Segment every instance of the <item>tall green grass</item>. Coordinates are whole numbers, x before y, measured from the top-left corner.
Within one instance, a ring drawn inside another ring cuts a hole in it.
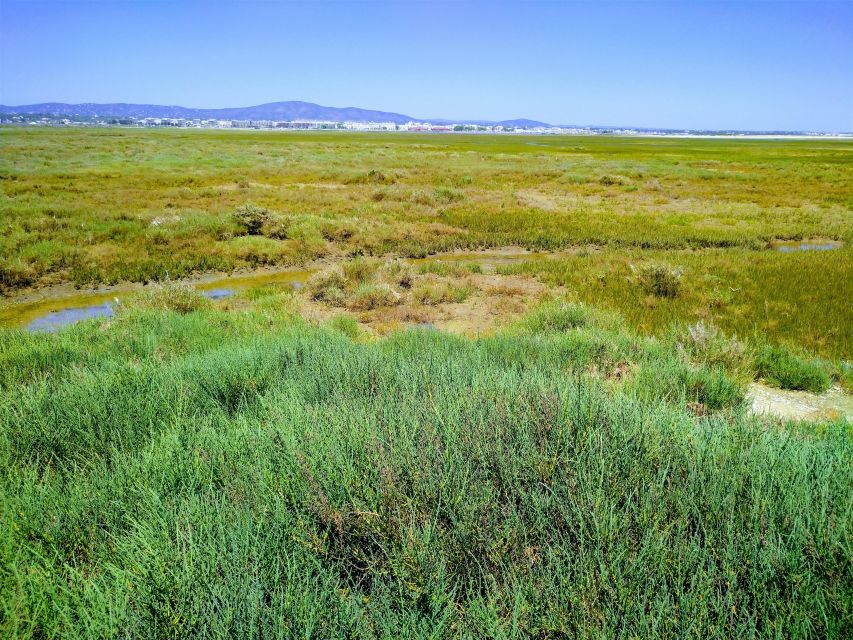
[[[586,309],[553,305],[499,336],[473,341],[426,330],[407,330],[380,341],[352,342],[352,324],[336,320],[330,328],[305,326],[288,310],[287,297],[269,294],[243,312],[130,310],[107,322],[88,322],[51,336],[0,330],[0,628],[5,637],[555,638],[560,637],[848,637],[853,631],[853,577],[851,569],[853,454],[849,424],[801,426],[759,423],[745,415],[738,386],[717,366],[687,361],[664,341],[637,338]],[[698,418],[688,404],[699,400],[709,408]],[[614,378],[608,372],[626,362],[628,374]]]
[[[853,252],[849,247],[830,251],[801,252],[788,254],[771,251],[722,250],[688,251],[586,251],[549,258],[536,257],[520,262],[498,266],[498,272],[507,275],[532,275],[551,287],[564,286],[575,299],[596,307],[616,311],[632,326],[646,332],[661,334],[675,323],[694,323],[701,321],[718,326],[726,333],[758,342],[765,340],[791,345],[828,358],[848,359],[853,356]],[[663,288],[675,295],[657,295],[641,275],[646,268],[653,271],[660,262],[681,273],[675,289]]]

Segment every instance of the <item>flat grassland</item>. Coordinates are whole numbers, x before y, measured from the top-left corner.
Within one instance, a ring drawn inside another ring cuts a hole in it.
[[[10,313],[23,295],[110,283],[150,282],[123,289],[113,316],[79,323],[51,335],[0,326],[0,636],[12,638],[850,638],[853,634],[853,429],[835,408],[798,423],[751,412],[748,390],[754,380],[802,393],[853,386],[853,145],[848,142],[317,134],[281,132],[1,129],[0,281]],[[183,277],[236,269],[248,285],[224,299],[209,299]],[[825,251],[778,252],[774,242],[798,239],[833,245]],[[296,290],[274,272],[288,265],[304,269],[305,286]]]
[[[515,246],[533,250],[568,250],[566,254],[513,267],[518,272],[567,287],[578,300],[618,310],[636,327],[661,332],[676,320],[713,322],[727,332],[749,337],[758,334],[832,358],[853,358],[853,169],[853,142],[832,140],[762,141],[755,140],[564,137],[385,135],[304,132],[0,129],[0,225],[0,290],[9,295],[26,287],[69,281],[79,285],[183,278],[201,272],[301,264],[364,255],[417,257],[436,252]],[[682,272],[680,295],[669,300],[655,299],[631,282],[635,269],[658,262]],[[772,241],[795,239],[837,240],[840,249],[786,255],[767,248]],[[273,214],[258,234],[248,234],[233,217],[234,210],[251,202]]]

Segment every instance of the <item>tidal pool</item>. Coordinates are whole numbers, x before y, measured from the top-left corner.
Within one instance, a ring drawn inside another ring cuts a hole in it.
[[[84,320],[111,316],[115,313],[112,303],[106,303],[80,307],[72,307],[49,312],[39,317],[34,318],[26,327],[28,331],[37,331],[54,332],[63,327]]]
[[[115,307],[119,302],[120,298],[116,297],[111,301],[82,306],[78,306],[56,309],[35,317],[25,326],[28,331],[39,331],[54,332],[63,327],[84,320],[97,318],[110,317],[115,314]],[[216,300],[230,296],[234,294],[234,290],[225,288],[217,288],[201,292],[205,297]]]
[[[46,331],[51,332],[83,320],[113,316],[121,298],[141,288],[137,284],[108,291],[76,292],[72,296],[49,298],[32,302],[11,305],[0,311],[0,322],[14,326],[22,326],[31,331]],[[288,286],[298,290],[317,269],[266,271],[228,276],[197,282],[194,286],[207,297],[214,300],[222,299],[251,288],[267,286]],[[419,259],[405,260],[414,265],[435,262],[460,263],[480,263],[486,271],[493,271],[495,266],[549,254],[497,250],[489,252],[455,253],[434,255]]]
[[[38,300],[31,302],[13,303],[0,310],[0,323],[24,327],[31,331],[53,331],[78,321],[114,315],[117,302],[120,298],[140,289],[140,285],[127,284],[108,291],[103,290]],[[267,286],[288,286],[298,290],[318,268],[312,269],[299,269],[265,270],[249,273],[203,279],[195,283],[196,288],[210,299],[219,300],[251,288]],[[432,255],[422,258],[412,258],[404,260],[413,266],[441,262],[453,264],[479,264],[485,273],[494,273],[498,266],[538,258],[558,258],[569,252],[530,252],[514,246],[501,249],[465,252],[454,252]],[[776,241],[769,244],[773,250],[781,252],[810,251],[822,251],[839,248],[843,243],[837,241],[812,239],[799,241]]]
[[[121,299],[135,291],[140,290],[140,286],[129,286],[108,292],[94,291],[87,293],[76,292],[69,296],[45,299],[16,305],[12,304],[0,311],[0,321],[6,324],[23,327],[29,331],[55,332],[61,328],[84,320],[114,316]],[[195,284],[196,288],[206,297],[213,300],[220,300],[234,295],[238,292],[252,287],[274,284],[280,284],[298,289],[312,272],[308,271],[283,271],[275,273],[266,272],[252,275],[229,277]]]
[[[828,241],[810,240],[802,241],[780,241],[772,242],[771,245],[774,250],[785,253],[804,251],[823,251],[841,248],[842,242],[827,240]]]

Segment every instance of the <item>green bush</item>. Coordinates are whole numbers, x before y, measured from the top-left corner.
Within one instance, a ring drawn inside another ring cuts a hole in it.
[[[448,187],[438,187],[433,190],[433,196],[435,200],[448,204],[460,201],[465,197],[462,191]]]
[[[471,296],[474,291],[472,287],[466,284],[461,285],[443,280],[431,279],[424,278],[418,281],[412,289],[412,297],[417,303],[427,305],[435,305],[445,303],[459,303],[463,302]]]
[[[679,294],[683,272],[680,268],[674,268],[664,264],[656,263],[651,263],[636,267],[632,267],[637,281],[644,292],[649,295],[662,298],[675,298]]]
[[[233,214],[234,221],[244,229],[247,234],[252,235],[259,235],[264,224],[270,221],[271,215],[268,209],[257,206],[251,203],[247,203],[236,208]]]
[[[381,269],[381,278],[394,286],[397,286],[403,289],[410,289],[415,281],[415,275],[411,266],[407,263],[401,260],[392,260],[385,263]]]
[[[853,362],[842,361],[839,367],[838,378],[841,386],[849,392],[853,392]]]
[[[358,257],[350,261],[345,262],[342,266],[343,272],[347,280],[354,284],[366,283],[372,281],[379,267],[379,263],[375,260]]]
[[[119,310],[149,310],[172,311],[183,314],[190,313],[211,307],[211,301],[191,285],[186,283],[166,281],[168,282],[152,284],[122,300],[119,306]]]
[[[395,292],[391,287],[383,283],[379,284],[363,283],[358,286],[347,298],[346,305],[349,309],[361,311],[370,310],[382,307],[394,306],[400,302],[400,295]]]
[[[266,237],[278,240],[285,240],[291,237],[290,231],[294,221],[291,218],[279,216],[271,216],[262,224],[261,233]]]
[[[604,175],[599,178],[599,183],[604,186],[609,186],[620,185],[624,184],[625,180],[622,176]]]
[[[93,321],[50,336],[0,330],[0,376],[17,383],[0,388],[0,563],[0,613],[4,636],[22,638],[206,637],[437,638],[672,638],[848,637],[853,599],[849,552],[853,443],[844,423],[793,432],[783,424],[769,430],[738,411],[693,417],[683,402],[723,403],[715,372],[685,373],[667,346],[581,327],[577,331],[468,340],[433,331],[409,331],[363,345],[326,328],[316,329],[264,312],[132,315],[103,329]],[[659,395],[645,399],[625,385],[606,385],[569,367],[634,355],[641,370],[653,370]]]
[[[532,333],[547,333],[562,332],[572,329],[587,326],[591,319],[591,313],[588,307],[582,304],[570,303],[558,301],[552,301],[541,305],[521,320],[520,325],[526,330]]]
[[[822,392],[828,389],[831,383],[831,379],[825,368],[820,363],[804,359],[793,354],[784,347],[767,345],[760,349],[756,357],[755,367],[757,375],[770,383],[783,389],[802,390],[816,392]]]
[[[416,190],[411,193],[409,197],[412,202],[423,205],[430,206],[435,205],[435,199],[434,195],[426,191],[422,190]]]
[[[356,234],[357,228],[353,222],[348,221],[324,220],[319,223],[319,230],[324,239],[329,241],[342,242],[349,240]]]
[[[639,357],[642,362],[638,375],[631,385],[644,401],[663,401],[672,402],[684,406],[691,406],[700,413],[711,412],[742,407],[745,397],[745,390],[738,382],[727,375],[725,369],[719,366],[684,362],[672,348],[670,344],[654,341],[646,347],[647,352]]]
[[[333,318],[328,323],[331,328],[342,333],[352,339],[358,338],[363,333],[356,319],[348,315],[341,315]]]
[[[250,266],[255,267],[285,263],[292,259],[292,249],[286,244],[276,240],[259,235],[248,235],[235,238],[227,242],[227,249],[230,254]]]
[[[676,340],[679,347],[683,349],[691,360],[704,363],[713,366],[721,366],[730,372],[752,373],[751,364],[751,355],[747,353],[747,347],[735,337],[728,337],[722,334],[714,325],[701,320],[696,323],[680,330]]]
[[[311,276],[306,284],[306,288],[313,300],[326,301],[334,304],[341,301],[341,295],[346,286],[346,277],[342,269],[338,266],[333,266],[316,273]]]

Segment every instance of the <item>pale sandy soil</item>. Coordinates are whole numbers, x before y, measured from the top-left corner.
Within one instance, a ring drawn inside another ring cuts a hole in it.
[[[803,391],[781,390],[758,383],[752,383],[749,389],[749,394],[752,412],[757,415],[770,415],[792,420],[819,420],[844,418],[853,421],[853,395],[844,393],[839,387],[834,387],[825,393],[819,394]]]

